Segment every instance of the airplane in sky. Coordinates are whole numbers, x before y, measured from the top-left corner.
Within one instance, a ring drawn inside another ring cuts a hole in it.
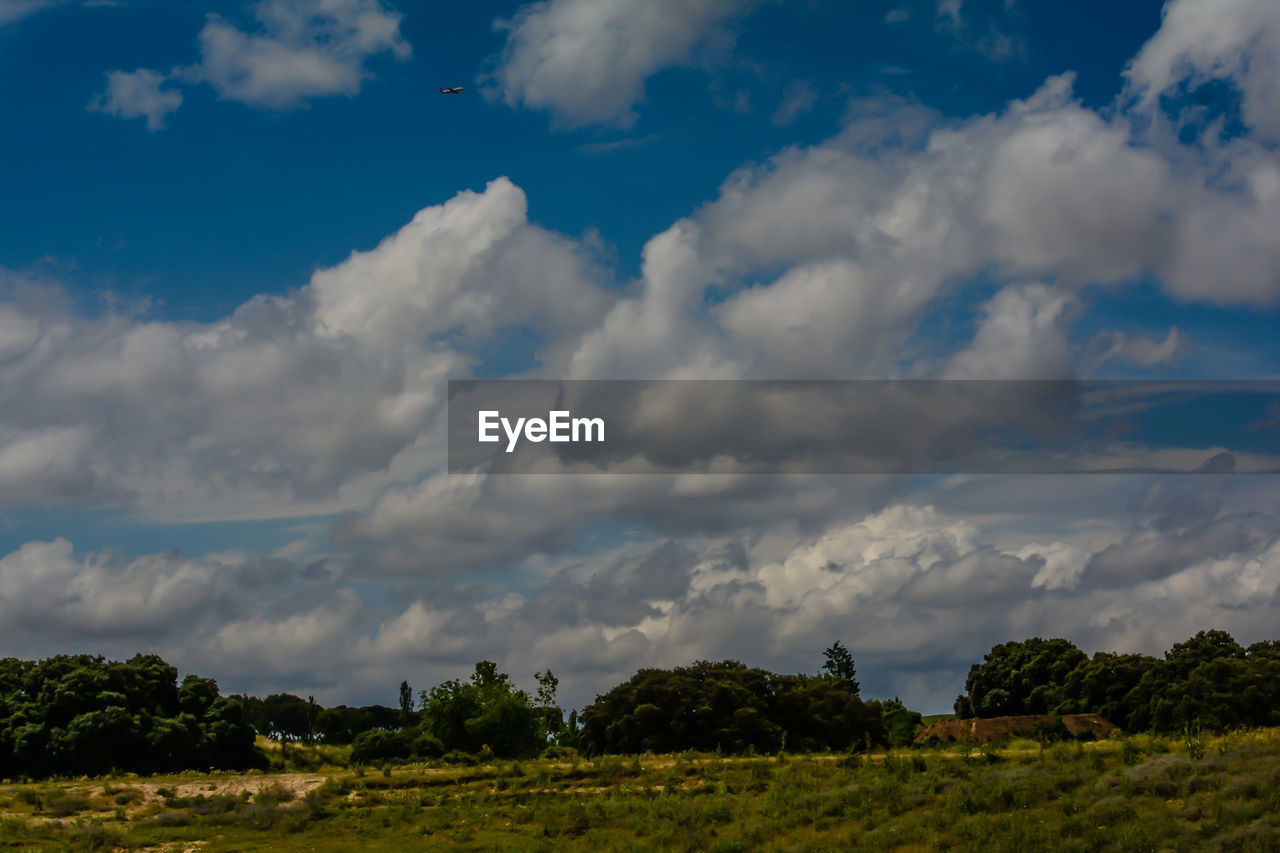
[[[439,91],[443,94],[457,94],[462,92],[464,87],[441,87]]]

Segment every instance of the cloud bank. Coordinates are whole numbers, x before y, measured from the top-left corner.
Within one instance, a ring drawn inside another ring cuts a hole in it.
[[[1047,483],[1006,480],[921,485],[882,478],[561,477],[499,481],[442,474],[444,381],[473,371],[505,331],[526,330],[539,344],[527,374],[560,378],[1061,378],[1116,364],[1152,369],[1175,363],[1191,343],[1175,328],[1077,330],[1094,293],[1147,281],[1175,303],[1264,311],[1280,302],[1280,109],[1276,5],[1268,0],[1176,0],[1126,73],[1127,91],[1106,111],[1084,106],[1064,73],[993,113],[952,120],[909,100],[856,99],[840,132],[733,170],[714,197],[648,240],[637,280],[619,282],[585,243],[530,222],[524,192],[507,178],[425,208],[394,234],[282,295],[259,296],[211,324],[163,322],[110,313],[90,317],[48,297],[36,299],[8,272],[0,313],[0,501],[8,508],[110,506],[156,521],[343,514],[328,532],[333,564],[317,569],[242,555],[154,555],[126,560],[79,552],[66,540],[31,542],[0,558],[0,621],[13,648],[38,653],[81,642],[126,653],[149,646],[244,686],[315,691],[326,701],[373,693],[404,678],[452,677],[487,655],[519,675],[553,664],[577,702],[646,665],[728,655],[779,667],[815,669],[817,650],[842,637],[866,669],[868,690],[946,707],[962,672],[994,642],[1030,635],[1066,635],[1085,647],[1157,652],[1203,627],[1223,626],[1253,641],[1275,625],[1277,557],[1274,484],[1149,481]],[[549,0],[518,12],[491,82],[502,99],[579,124],[632,122],[651,75],[689,61],[703,41],[723,39],[746,3],[652,4]],[[376,2],[264,2],[252,27],[210,18],[194,69],[179,75],[140,70],[111,78],[97,108],[159,127],[180,104],[174,85],[202,79],[225,98],[276,110],[360,89],[373,57],[407,55],[397,15]],[[942,351],[921,346],[929,317],[960,294],[978,305],[971,327]],[[1191,108],[1189,95],[1205,83],[1222,84],[1241,105],[1241,128]],[[643,539],[578,556],[594,523],[639,530]]]

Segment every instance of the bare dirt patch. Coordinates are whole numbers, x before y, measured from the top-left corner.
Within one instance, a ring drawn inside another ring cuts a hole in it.
[[[293,795],[288,799],[297,799],[322,786],[328,777],[318,774],[263,774],[241,775],[187,782],[133,782],[130,786],[140,791],[142,796],[127,812],[131,815],[153,804],[163,802],[167,794],[184,799],[188,798],[225,796],[238,797],[246,791],[252,796],[262,790],[283,790]]]
[[[956,719],[940,720],[922,728],[915,736],[915,743],[923,745],[932,735],[943,741],[993,742],[1019,734],[1031,735],[1038,724],[1051,725],[1059,718],[1053,715],[1025,715],[963,720]],[[1094,739],[1106,739],[1117,727],[1095,714],[1062,715],[1060,719],[1073,736],[1084,734],[1092,735]]]

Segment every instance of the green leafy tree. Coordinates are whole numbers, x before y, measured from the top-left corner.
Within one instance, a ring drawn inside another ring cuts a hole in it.
[[[400,722],[402,727],[408,727],[411,721],[413,710],[413,698],[412,691],[407,680],[400,683],[399,694],[401,718]]]
[[[265,766],[265,757],[254,747],[254,732],[238,703],[218,695],[216,682],[189,674],[179,687],[176,669],[154,655],[138,655],[125,662],[109,661],[100,656],[60,655],[37,662],[6,659],[0,662],[0,764],[3,774],[35,778],[108,773],[114,771],[153,773],[212,768],[238,769]]]
[[[340,744],[350,742],[351,735],[347,727],[346,717],[341,710],[334,708],[328,708],[321,711],[317,715],[315,723],[315,731],[322,741],[326,743]]]
[[[307,701],[295,695],[282,693],[270,695],[255,703],[257,713],[253,715],[255,727],[263,734],[275,740],[306,740],[310,730],[310,706]]]
[[[535,678],[538,684],[534,705],[540,716],[544,739],[553,738],[560,730],[563,724],[563,711],[556,703],[556,697],[559,681],[550,669],[535,674]]]
[[[1137,688],[1148,671],[1160,665],[1160,660],[1145,655],[1097,652],[1091,660],[1080,662],[1067,676],[1061,690],[1061,699],[1054,711],[1061,714],[1076,713],[1096,713],[1124,730],[1133,730],[1136,723],[1135,713],[1140,705],[1146,704]]]
[[[556,737],[556,742],[559,746],[576,749],[580,747],[581,728],[579,724],[577,709],[571,709],[564,724],[559,730]]]
[[[582,712],[579,745],[589,753],[673,752],[690,749],[731,753],[776,751],[784,743],[799,749],[848,749],[869,739],[881,744],[885,736],[878,712],[865,703],[842,681],[827,676],[779,675],[734,661],[702,662],[669,670],[645,669],[598,698]]]
[[[852,653],[838,640],[824,651],[825,662],[822,668],[829,675],[843,682],[853,694],[859,694],[860,688],[856,675],[855,663]]]
[[[913,741],[917,730],[923,723],[922,715],[908,708],[896,697],[892,700],[872,704],[879,704],[882,722],[886,731],[887,740],[891,746],[909,746]]]
[[[955,709],[958,716],[992,717],[1010,715],[1045,714],[1057,707],[1064,697],[1064,688],[1072,671],[1088,658],[1083,652],[1067,640],[1034,638],[1019,642],[1011,642],[998,645],[985,656],[984,663],[972,666],[965,683],[967,695],[963,701],[957,700]]]
[[[377,763],[388,760],[406,759],[410,757],[412,750],[412,742],[402,730],[393,732],[377,729],[372,729],[362,733],[354,739],[350,761],[357,764]]]
[[[1142,655],[1099,652],[1090,659],[1065,640],[1032,640],[995,646],[982,663],[971,668],[966,684],[967,694],[957,698],[956,711],[961,716],[995,716],[1005,714],[1096,713],[1124,730],[1178,733],[1197,726],[1216,731],[1242,726],[1280,726],[1280,642],[1263,641],[1244,648],[1226,631],[1208,630],[1172,647],[1161,659]]]
[[[545,744],[541,726],[542,717],[526,692],[514,688],[507,675],[499,672],[494,661],[477,662],[471,681],[450,680],[422,693],[420,703],[423,729],[440,741],[446,750],[477,753],[487,746],[500,759],[537,755]]]

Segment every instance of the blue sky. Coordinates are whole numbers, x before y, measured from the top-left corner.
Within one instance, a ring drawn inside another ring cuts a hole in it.
[[[1275,378],[1280,360],[1280,153],[1280,19],[1269,0],[1046,4],[1001,0],[698,0],[684,4],[615,0],[440,4],[366,0],[0,1],[0,532],[0,654],[154,650],[235,690],[309,690],[331,701],[390,701],[395,683],[450,678],[487,655],[521,677],[554,665],[578,704],[641,666],[734,655],[757,665],[811,667],[834,636],[856,651],[867,688],[945,711],[969,664],[992,643],[1038,633],[1068,635],[1084,646],[1159,651],[1202,627],[1228,627],[1247,639],[1275,621],[1278,545],[1269,479],[1080,478],[1004,504],[981,481],[650,482],[638,487],[563,475],[530,486],[442,474],[442,383],[465,376],[788,378]],[[1161,556],[1161,569],[1117,589],[1099,567],[1121,551]],[[1209,577],[1237,597],[1188,607],[1186,597]],[[1002,613],[965,625],[965,614],[989,606]],[[810,573],[818,554],[842,571]]]
[[[400,29],[414,56],[373,55],[359,96],[316,97],[294,110],[259,109],[221,100],[209,85],[182,87],[184,103],[162,132],[148,133],[144,119],[120,121],[85,109],[109,70],[182,66],[198,59],[196,36],[209,13],[250,22],[251,3],[173,4],[60,5],[5,27],[0,67],[10,81],[0,101],[10,127],[0,152],[14,167],[5,174],[6,207],[0,249],[10,266],[53,265],[90,297],[104,288],[160,301],[163,316],[209,321],[257,293],[282,291],[304,284],[314,267],[334,265],[354,248],[369,248],[423,207],[505,174],[530,195],[532,219],[570,235],[595,227],[617,248],[620,271],[634,274],[644,241],[711,197],[730,170],[790,145],[820,142],[836,129],[850,97],[890,93],[912,96],[954,118],[998,110],[1009,100],[1029,94],[1049,75],[1074,69],[1083,101],[1102,108],[1119,90],[1121,69],[1158,24],[1160,3],[1128,3],[1121,14],[1100,3],[997,14],[975,7],[972,28],[1007,27],[1023,52],[996,63],[939,23],[928,4],[905,5],[912,17],[886,24],[884,15],[903,4],[822,2],[770,5],[742,22],[735,55],[713,74],[685,68],[663,69],[646,82],[648,98],[631,129],[596,126],[557,131],[545,113],[516,110],[478,96],[476,76],[491,67],[504,42],[492,24],[518,8],[508,2],[406,7]],[[812,108],[781,128],[770,120],[797,80],[815,92]],[[453,83],[470,87],[466,98],[440,99],[435,88]],[[583,146],[624,146],[583,157]],[[1108,26],[1090,23],[1106,10]]]

